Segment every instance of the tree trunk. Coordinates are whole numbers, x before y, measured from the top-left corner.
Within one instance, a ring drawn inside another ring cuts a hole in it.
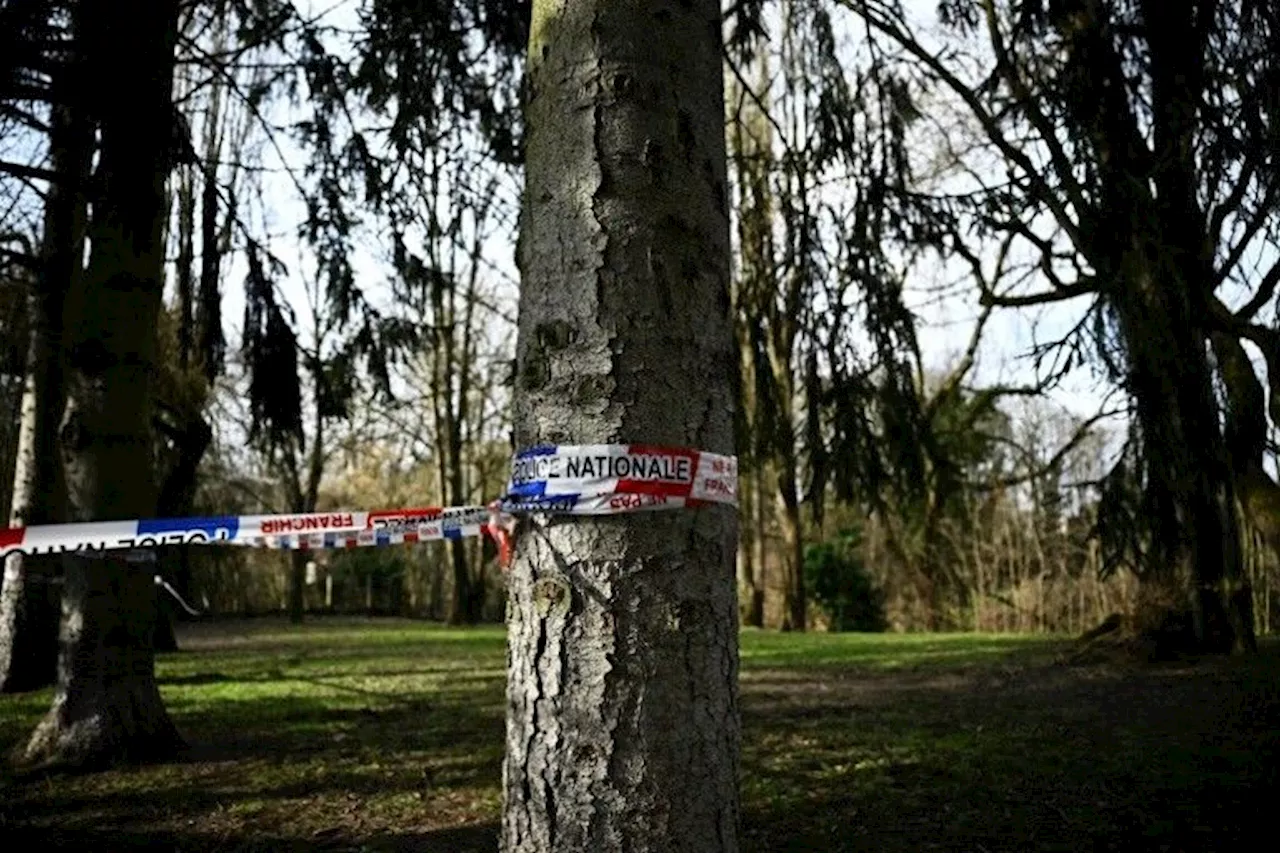
[[[160,517],[186,517],[192,515],[198,483],[198,468],[213,438],[212,429],[199,412],[178,412],[180,422],[173,434],[174,457],[165,474],[158,497],[156,514]],[[186,602],[191,600],[190,546],[181,545],[166,547],[161,554],[159,572]],[[158,596],[159,604],[155,646],[157,651],[178,651],[177,640],[173,625],[174,614],[183,611],[176,609],[166,592]]]
[[[172,75],[178,4],[124,0],[111,4],[88,4],[81,8],[78,34],[87,46],[89,81],[86,100],[100,121],[100,146],[89,232],[92,252],[87,273],[71,288],[67,308],[67,405],[59,436],[72,521],[146,517],[156,511],[156,484],[139,472],[152,472],[151,379],[156,370],[156,324],[163,289],[165,185],[172,154]],[[165,710],[154,677],[152,641],[155,615],[154,566],[139,555],[112,553],[104,558],[67,557],[57,686],[50,711],[34,731],[23,756],[28,763],[91,766],[168,754],[181,742]]]
[[[164,708],[155,683],[152,641],[156,593],[151,574],[153,566],[145,552],[131,557],[113,551],[99,558],[67,557],[57,687],[52,708],[35,730],[23,755],[23,763],[68,765],[80,768],[102,767],[117,761],[143,761],[171,755],[182,743]]]
[[[174,623],[173,609],[170,603],[166,599],[166,592],[157,586],[155,599],[157,610],[153,635],[152,646],[155,652],[178,652],[179,648]]]
[[[53,342],[49,309],[60,304],[64,290],[46,290],[45,286],[33,286],[29,301],[32,320],[29,342],[27,376],[24,384],[15,469],[10,526],[55,522],[58,516],[53,504],[60,483],[55,482],[57,466],[47,464],[56,457],[56,406],[62,399],[60,349]],[[56,674],[57,610],[45,587],[55,560],[12,553],[5,559],[3,584],[0,588],[0,692],[11,693],[36,689],[53,683]],[[57,194],[51,191],[49,205],[58,205]],[[35,568],[43,569],[41,578],[32,577]],[[44,260],[47,266],[51,259],[47,251]],[[61,310],[51,316],[61,319]]]
[[[39,276],[28,298],[29,340],[10,520],[10,526],[56,523],[65,519],[64,483],[58,458],[57,427],[65,401],[63,329],[65,302],[73,279],[81,273],[84,243],[85,185],[91,151],[91,127],[83,110],[75,104],[79,62],[72,58],[55,80],[61,104],[51,111],[50,158],[57,180],[51,182],[46,199]],[[3,585],[0,589],[0,692],[24,691],[52,684],[56,677],[58,608],[48,585],[56,571],[57,560],[13,554],[5,560]]]
[[[765,627],[766,593],[770,586],[768,520],[764,469],[765,461],[761,458],[757,458],[752,475],[752,490],[754,494],[754,516],[749,521],[752,525],[755,551],[754,568],[755,585],[749,608],[748,624],[758,627]]]
[[[451,625],[473,624],[477,620],[472,611],[474,600],[469,563],[465,549],[465,543],[460,540],[452,540],[448,544],[452,577],[452,593],[450,599],[447,623]]]
[[[736,559],[740,617],[746,626],[760,627],[762,623],[762,596],[757,583],[757,571],[755,563],[756,538],[762,535],[761,531],[755,529],[754,520],[755,503],[759,500],[751,486],[752,481],[750,477],[744,477],[739,485],[740,507],[743,518],[748,519],[748,523],[741,528],[739,545]]]
[[[798,500],[794,461],[783,457],[779,480],[779,502],[781,506],[782,533],[786,551],[785,559],[782,563],[784,573],[784,603],[782,631],[804,631],[806,627],[806,608],[807,600],[803,570],[803,557],[804,547],[801,514]]]
[[[288,600],[288,613],[291,624],[299,624],[303,622],[305,613],[306,568],[309,558],[309,552],[299,549],[290,551],[289,557]]]
[[[1215,275],[1209,217],[1197,198],[1199,116],[1203,93],[1211,78],[1206,63],[1209,31],[1187,15],[1169,14],[1168,4],[1140,3],[1152,96],[1138,119],[1122,84],[1132,76],[1114,42],[1110,14],[1102,4],[1092,4],[1074,19],[1077,64],[1090,75],[1097,95],[1074,104],[1075,118],[1090,136],[1098,162],[1099,210],[1089,221],[1091,260],[1120,328],[1128,362],[1127,386],[1135,404],[1147,477],[1142,510],[1150,521],[1152,546],[1143,571],[1139,628],[1159,643],[1180,646],[1170,651],[1226,652],[1253,646],[1252,618],[1237,589],[1245,580],[1230,454],[1219,422],[1221,413],[1206,347],[1210,343]],[[1150,149],[1140,143],[1143,123],[1150,124]]]
[[[520,256],[522,276],[514,436],[519,447],[539,443],[645,442],[732,453],[735,356],[729,304],[720,6],[712,0],[657,0],[645,4],[588,0],[534,0],[532,19],[526,189]],[[737,711],[737,614],[734,567],[736,520],[727,506],[599,518],[535,516],[521,521],[509,592],[509,675],[502,845],[506,852],[605,850],[722,853],[737,850],[739,725]]]
[[[768,462],[768,453],[761,452],[772,415],[762,411],[759,390],[764,378],[757,375],[755,337],[766,318],[776,290],[777,265],[773,246],[774,210],[771,181],[773,134],[762,105],[746,98],[740,85],[732,85],[730,99],[735,108],[729,136],[737,190],[738,259],[740,264],[732,288],[739,358],[739,383],[734,393],[739,405],[735,444],[740,450],[751,448],[750,476],[743,478],[741,517],[748,520],[741,537],[738,558],[740,606],[745,624],[763,628],[765,595],[766,501],[763,471]],[[760,90],[755,96],[768,99],[768,62],[763,51],[759,56]]]
[[[1194,321],[1184,277],[1175,270],[1160,278],[1162,289],[1155,294],[1149,281],[1137,277],[1115,301],[1129,351],[1133,389],[1152,481],[1148,488],[1147,512],[1156,520],[1155,547],[1142,580],[1137,626],[1159,646],[1158,653],[1185,651],[1228,652],[1254,646],[1252,619],[1237,589],[1245,580],[1232,474],[1223,436],[1216,419],[1205,415],[1218,410],[1202,331]]]

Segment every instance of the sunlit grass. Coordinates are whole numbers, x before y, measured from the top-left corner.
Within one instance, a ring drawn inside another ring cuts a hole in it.
[[[934,634],[778,633],[747,629],[742,632],[740,654],[746,670],[756,666],[863,666],[876,669],[894,669],[906,667],[957,666],[990,662],[993,658],[1028,657],[1047,657],[1061,648],[1063,639],[1041,635],[991,634]]]

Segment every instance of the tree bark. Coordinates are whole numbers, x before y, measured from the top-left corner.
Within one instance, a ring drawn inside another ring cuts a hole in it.
[[[781,510],[780,517],[786,554],[783,562],[784,580],[783,588],[785,597],[782,627],[784,631],[806,631],[807,601],[803,563],[804,545],[802,524],[795,470],[796,461],[782,454],[778,483],[778,501]]]
[[[89,231],[91,252],[87,273],[72,287],[67,303],[67,404],[59,436],[72,521],[146,517],[155,512],[157,489],[151,477],[139,474],[152,471],[151,378],[156,370],[156,328],[163,287],[165,186],[172,155],[172,86],[178,3],[124,0],[111,4],[88,4],[80,9],[77,34],[87,48],[89,85],[86,98],[100,124],[100,146]],[[155,682],[152,642],[156,609],[152,555],[109,552],[105,557],[66,557],[58,679],[52,706],[33,734],[22,756],[26,763],[94,766],[166,755],[182,743],[164,707]]]
[[[761,628],[763,617],[763,592],[758,583],[758,572],[755,559],[757,537],[762,537],[763,532],[755,527],[755,510],[758,497],[754,493],[752,476],[744,476],[740,482],[739,490],[741,515],[749,521],[740,531],[740,540],[736,559],[740,617],[744,625]]]
[[[452,588],[447,619],[447,623],[451,625],[472,624],[477,621],[477,616],[473,613],[474,597],[469,561],[465,549],[465,543],[459,540],[448,542],[449,558],[452,574]]]
[[[1213,395],[1211,373],[1203,343],[1206,336],[1194,329],[1188,296],[1178,292],[1179,275],[1169,276],[1157,296],[1140,283],[1131,284],[1115,301],[1130,353],[1132,383],[1148,464],[1158,479],[1149,488],[1151,515],[1177,523],[1158,526],[1151,564],[1143,575],[1138,617],[1140,630],[1159,644],[1175,643],[1169,651],[1229,652],[1253,647],[1252,617],[1240,609],[1241,596],[1234,595],[1244,576],[1233,482],[1222,436],[1216,420],[1204,417],[1218,409]],[[1178,622],[1185,613],[1190,624]]]
[[[198,483],[198,468],[213,438],[212,429],[199,412],[184,409],[174,413],[179,425],[172,433],[173,455],[160,487],[156,513],[160,517],[186,517],[192,515]],[[166,547],[160,556],[158,574],[164,577],[185,601],[191,600],[190,545]],[[179,650],[173,624],[174,613],[182,612],[174,607],[167,594],[162,592],[159,597],[155,646],[156,650],[169,652]]]
[[[288,603],[288,611],[290,622],[294,624],[299,624],[303,622],[305,613],[306,566],[309,559],[309,552],[302,550],[292,550],[289,554]]]
[[[322,380],[319,356],[310,359],[313,385],[316,391],[312,438],[310,448],[304,452],[300,443],[295,439],[290,439],[286,447],[279,448],[283,463],[283,475],[291,512],[299,514],[315,512],[319,498],[319,491],[326,460],[325,445],[325,417],[319,394]],[[304,551],[291,551],[287,581],[287,606],[290,623],[302,624],[305,614],[306,565],[310,555]],[[299,464],[305,460],[305,479]]]
[[[1253,646],[1252,617],[1239,590],[1245,579],[1232,464],[1222,429],[1212,367],[1205,351],[1211,340],[1215,236],[1197,198],[1196,137],[1201,95],[1207,85],[1206,58],[1208,32],[1187,3],[1169,4],[1140,3],[1151,83],[1149,144],[1123,84],[1130,74],[1114,42],[1108,9],[1093,3],[1076,21],[1071,58],[1088,77],[1098,95],[1073,105],[1073,117],[1090,137],[1099,166],[1097,210],[1085,218],[1092,264],[1123,336],[1128,364],[1127,387],[1134,401],[1147,475],[1143,511],[1150,520],[1152,545],[1142,577],[1139,628],[1159,643],[1177,642],[1175,651],[1228,652]]]
[[[515,443],[653,443],[732,453],[735,357],[728,287],[728,238],[719,3],[708,0],[534,0],[530,49],[526,191],[520,254],[522,274],[515,407]],[[502,846],[506,852],[602,850],[736,852],[738,812],[737,613],[734,566],[736,519],[727,506],[599,518],[534,516],[521,521],[509,592],[509,679]]]
[[[56,523],[65,519],[64,483],[58,457],[57,427],[65,401],[63,329],[65,301],[74,278],[81,273],[84,244],[85,186],[92,147],[91,127],[82,108],[76,103],[79,61],[72,57],[55,80],[59,104],[51,111],[50,158],[57,179],[50,184],[46,198],[39,275],[28,297],[29,339],[10,520],[10,526]],[[5,560],[3,585],[0,589],[0,692],[21,692],[52,684],[56,677],[58,605],[48,586],[58,567],[54,559],[13,554]]]
[[[745,624],[757,627],[764,626],[766,577],[765,569],[767,499],[763,471],[770,457],[764,447],[774,413],[765,412],[759,391],[767,379],[756,372],[764,366],[757,363],[755,344],[761,326],[767,324],[776,291],[777,264],[773,245],[774,209],[771,183],[773,131],[760,104],[746,98],[740,84],[732,85],[730,99],[735,109],[729,137],[737,191],[738,270],[732,288],[739,358],[739,385],[734,392],[740,408],[736,424],[736,445],[740,450],[751,448],[750,474],[744,477],[740,505],[741,517],[749,520],[740,537],[739,574],[740,611]],[[768,98],[768,63],[763,51],[759,58],[760,99]]]
[[[766,463],[758,457],[751,475],[754,500],[754,516],[749,517],[749,522],[753,527],[754,547],[755,551],[754,568],[755,583],[749,609],[748,624],[758,627],[765,627],[766,611],[766,593],[770,586],[768,520],[766,493],[766,486],[763,467]]]

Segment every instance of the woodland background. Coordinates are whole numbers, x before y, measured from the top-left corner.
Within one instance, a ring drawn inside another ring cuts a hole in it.
[[[1053,139],[1073,134],[1070,103],[1093,95],[1051,63],[1074,35],[1061,4],[991,2],[926,4],[746,0],[730,7],[726,80],[740,369],[741,541],[739,579],[744,623],[775,628],[1080,632],[1134,606],[1141,566],[1106,538],[1125,515],[1115,496],[1138,452],[1115,324],[1085,281],[1066,281],[1062,228],[1032,209],[1023,163],[1057,155]],[[154,454],[163,515],[228,514],[478,503],[500,495],[506,473],[517,284],[513,261],[520,195],[522,4],[505,2],[294,4],[280,0],[210,0],[181,6],[166,244],[166,289]],[[37,257],[59,249],[46,239],[59,203],[74,220],[76,202],[54,192],[51,175],[87,170],[91,156],[57,94],[61,83],[30,46],[57,54],[61,4],[4,0],[0,25],[0,106],[0,515],[13,512],[25,383],[39,334]],[[503,582],[489,546],[479,541],[310,555],[209,548],[164,555],[163,573],[193,606],[209,615],[318,611],[387,613],[462,623],[502,619]],[[1221,131],[1252,109],[1245,85],[1204,107],[1200,186],[1223,237],[1223,283],[1250,318],[1274,313],[1276,223],[1271,158]],[[1266,5],[1217,4],[1222,20],[1209,54],[1219,74],[1244,66]],[[1262,535],[1251,537],[1246,561],[1258,633],[1271,632],[1278,566]],[[57,568],[32,566],[33,594],[55,600]],[[1124,20],[1129,4],[1086,4],[1099,27]],[[1249,362],[1265,378],[1265,351],[1250,343]],[[1259,460],[1274,470],[1271,422]]]

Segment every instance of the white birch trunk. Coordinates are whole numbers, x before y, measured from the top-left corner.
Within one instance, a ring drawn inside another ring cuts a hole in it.
[[[732,453],[735,353],[730,315],[720,10],[715,0],[534,0],[530,48],[526,194],[520,255],[522,274],[515,421],[516,444],[646,442]],[[737,705],[736,519],[732,508],[719,507],[599,518],[539,517],[521,520],[509,594],[509,684],[502,843],[507,852],[609,850],[718,853],[737,851],[739,727]]]

